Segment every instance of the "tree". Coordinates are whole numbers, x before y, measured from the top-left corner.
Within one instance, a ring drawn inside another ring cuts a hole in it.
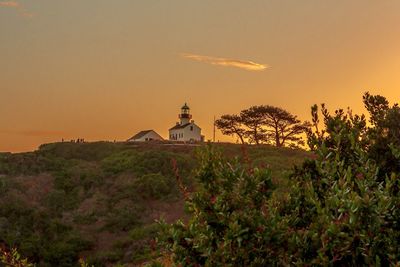
[[[383,121],[385,117],[385,113],[388,111],[389,107],[389,103],[385,97],[378,95],[374,96],[372,95],[368,92],[366,92],[363,96],[363,100],[365,108],[366,108],[370,115],[370,123],[378,127],[379,123]]]
[[[242,124],[242,119],[240,116],[236,115],[222,115],[220,119],[216,120],[215,123],[216,127],[221,130],[221,132],[225,135],[237,135],[237,136],[240,140],[242,144],[245,144],[244,136],[245,136],[246,131],[243,125]]]
[[[277,147],[282,147],[288,144],[291,146],[304,145],[304,141],[300,135],[304,133],[309,129],[310,125],[307,121],[303,123],[294,115],[283,109],[279,107],[269,106],[264,106],[265,126],[269,128],[268,130],[269,134],[274,141]]]
[[[262,127],[265,125],[265,106],[253,106],[241,111],[240,115],[242,122],[248,129],[246,132],[246,137],[249,138],[250,142],[253,142],[258,145],[263,141],[267,140],[266,130]]]
[[[188,222],[178,222],[168,227],[167,246],[176,264],[183,266],[397,266],[400,260],[400,172],[395,168],[387,168],[379,175],[382,166],[394,167],[400,163],[400,145],[394,142],[381,148],[384,155],[391,154],[398,162],[374,160],[370,142],[377,139],[374,125],[367,130],[365,115],[357,115],[338,109],[331,115],[323,105],[322,110],[324,131],[316,130],[309,132],[309,143],[313,146],[314,157],[305,161],[302,166],[293,168],[286,190],[278,194],[274,192],[270,174],[267,170],[250,167],[237,161],[228,162],[219,155],[209,150],[204,154],[197,176],[198,186],[196,192],[186,195],[187,206],[192,216]],[[400,118],[400,113],[396,105],[377,120],[379,126],[397,122],[390,117]],[[319,120],[317,106],[313,106],[312,111],[314,126]],[[384,131],[379,138],[388,138],[392,133]]]
[[[222,130],[223,133],[228,135],[237,134],[242,142],[244,144],[244,138],[249,139],[250,143],[260,144],[263,143],[273,143],[278,147],[282,147],[286,145],[293,146],[304,145],[301,134],[305,133],[310,126],[310,124],[306,122],[302,123],[296,116],[281,108],[268,105],[261,105],[259,106],[253,106],[240,112],[240,116],[234,115],[223,115],[217,122],[217,127]]]
[[[388,148],[394,146],[400,146],[400,108],[397,103],[389,107],[389,103],[385,97],[378,95],[373,96],[366,92],[363,97],[363,101],[366,108],[369,111],[371,127],[368,128],[368,148],[369,156],[382,166],[381,167],[379,173],[380,178],[384,179],[383,174],[393,172],[400,172],[400,164],[398,160]]]

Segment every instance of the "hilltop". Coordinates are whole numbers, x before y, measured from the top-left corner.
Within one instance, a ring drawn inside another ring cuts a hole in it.
[[[96,142],[94,143],[56,143],[42,145],[37,151],[17,154],[7,153],[0,154],[0,241],[8,246],[17,246],[22,254],[43,266],[75,266],[78,257],[83,256],[96,266],[112,265],[118,262],[137,264],[156,255],[151,251],[152,239],[157,235],[158,225],[154,222],[161,217],[169,223],[181,218],[185,218],[183,200],[176,183],[171,161],[175,160],[184,183],[191,190],[195,190],[196,184],[192,177],[197,165],[196,153],[205,145],[189,145],[161,143],[122,143]],[[286,174],[293,166],[301,163],[305,158],[310,156],[309,152],[268,146],[245,146],[221,143],[214,145],[228,157],[251,161],[253,165],[271,169],[274,181],[283,191],[287,183]]]

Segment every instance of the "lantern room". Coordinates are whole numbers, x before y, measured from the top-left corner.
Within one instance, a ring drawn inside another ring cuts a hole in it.
[[[192,117],[191,113],[190,115],[190,109],[186,102],[181,108],[181,115],[180,113],[179,117],[181,121],[181,125],[185,124],[190,122],[190,120]]]

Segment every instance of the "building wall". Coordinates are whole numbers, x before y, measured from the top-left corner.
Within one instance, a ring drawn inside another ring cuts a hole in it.
[[[136,139],[135,139],[129,141],[143,142],[153,140],[163,140],[156,132],[152,131],[148,133],[141,137],[142,138]]]
[[[169,139],[175,141],[201,141],[201,128],[196,125],[197,124],[192,123],[191,124],[182,129],[178,129],[170,130],[169,133],[170,134]]]

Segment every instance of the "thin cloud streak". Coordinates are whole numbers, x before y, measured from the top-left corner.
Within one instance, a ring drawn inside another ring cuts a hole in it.
[[[0,1],[0,7],[16,8],[20,7],[20,4],[18,2],[12,1]]]
[[[1,7],[6,8],[11,8],[15,10],[18,14],[19,15],[26,18],[31,18],[35,15],[34,14],[30,12],[25,8],[18,2],[14,1],[0,1],[0,9]]]
[[[251,71],[262,71],[268,68],[268,66],[263,64],[253,62],[253,61],[242,60],[223,58],[207,56],[192,54],[185,53],[181,54],[181,56],[187,59],[188,59],[209,64],[214,65],[216,65],[228,67],[234,67],[243,69]]]

